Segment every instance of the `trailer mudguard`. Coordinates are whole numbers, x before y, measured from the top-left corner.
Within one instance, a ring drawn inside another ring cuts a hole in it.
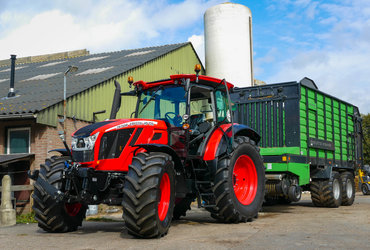
[[[260,138],[259,134],[254,130],[246,125],[238,124],[234,124],[233,127],[229,124],[224,124],[214,129],[214,130],[206,141],[206,145],[204,147],[203,160],[208,161],[212,161],[217,157],[227,152],[228,145],[230,145],[230,140],[232,136],[232,127],[234,131],[234,137],[239,136],[244,136],[248,137],[253,140],[256,144],[259,142]]]

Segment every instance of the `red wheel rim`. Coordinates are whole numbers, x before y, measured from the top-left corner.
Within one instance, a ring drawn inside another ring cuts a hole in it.
[[[233,187],[235,195],[240,203],[244,205],[248,205],[252,203],[256,195],[257,191],[258,181],[256,169],[254,163],[250,157],[246,155],[241,155],[236,161],[234,166],[233,173]]]
[[[67,204],[66,202],[65,207],[65,209],[68,215],[71,216],[76,216],[79,212],[82,206],[82,204],[81,203],[77,203]]]
[[[167,173],[164,173],[161,179],[160,186],[160,200],[158,206],[158,216],[161,221],[163,221],[165,218],[167,214],[169,208],[171,192],[171,188],[170,181],[169,177]]]

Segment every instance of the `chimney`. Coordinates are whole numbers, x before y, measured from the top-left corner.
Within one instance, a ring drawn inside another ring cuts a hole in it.
[[[10,83],[10,87],[8,95],[8,98],[14,97],[15,95],[14,87],[14,83],[15,79],[14,80],[15,74],[15,65],[16,55],[11,55],[11,68]]]

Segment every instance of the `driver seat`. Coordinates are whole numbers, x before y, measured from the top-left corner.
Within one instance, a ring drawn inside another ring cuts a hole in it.
[[[199,124],[204,121],[205,121],[205,115],[203,114],[194,114],[196,115],[191,115],[189,119],[189,129],[193,130],[197,130],[198,128],[198,124]]]

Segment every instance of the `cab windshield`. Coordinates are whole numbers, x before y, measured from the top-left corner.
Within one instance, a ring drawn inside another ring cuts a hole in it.
[[[159,86],[161,87],[146,90],[141,93],[139,97],[138,103],[137,114],[137,118],[154,119],[163,120],[177,127],[182,126],[183,121],[182,118],[186,111],[186,92],[182,86]]]

